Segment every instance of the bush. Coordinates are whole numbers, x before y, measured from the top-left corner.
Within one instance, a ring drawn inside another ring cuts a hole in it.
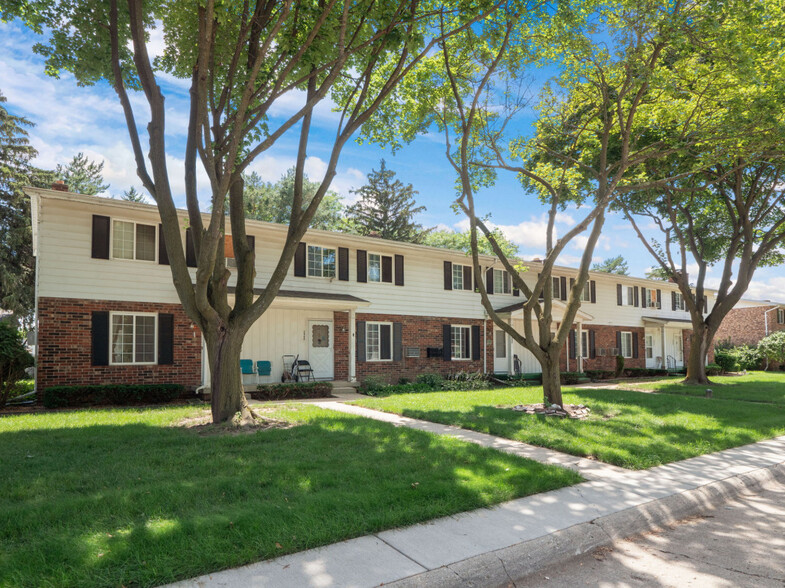
[[[332,393],[332,384],[329,382],[298,382],[294,383],[262,384],[258,385],[256,390],[250,393],[251,398],[258,400],[278,400],[331,397]]]
[[[4,407],[6,403],[16,388],[19,381],[26,378],[25,370],[34,364],[34,358],[26,349],[21,333],[9,323],[0,321],[0,408]]]
[[[442,389],[453,391],[460,391],[481,390],[489,388],[490,385],[486,377],[483,373],[479,372],[458,372],[449,376],[442,384]]]
[[[737,361],[733,354],[730,350],[715,350],[714,364],[724,373],[735,371],[737,368]]]
[[[378,376],[367,376],[361,383],[359,389],[360,392],[372,396],[381,391],[388,386],[387,382],[382,378]]]
[[[759,342],[758,347],[761,357],[774,362],[785,363],[785,331],[777,331],[764,338]]]
[[[561,372],[560,377],[560,383],[563,385],[572,385],[577,384],[584,375],[582,372]]]
[[[624,373],[625,377],[633,378],[644,377],[651,377],[666,376],[668,372],[664,369],[650,368],[625,368]]]
[[[624,371],[625,361],[623,355],[616,355],[616,364],[615,377],[620,377]]]
[[[599,369],[595,370],[585,370],[586,376],[593,380],[603,380],[610,379],[615,377],[615,372],[611,370],[602,370]]]
[[[736,359],[739,369],[744,370],[752,370],[760,368],[764,358],[760,352],[756,347],[752,347],[748,345],[743,345],[735,348],[732,352]]]
[[[719,365],[715,363],[711,363],[706,366],[706,376],[715,376],[719,375],[723,372],[723,368]]]
[[[440,389],[444,380],[444,379],[440,374],[432,373],[425,373],[417,376],[416,381],[417,384],[423,384],[428,386],[435,390],[436,389]]]
[[[155,385],[93,385],[57,386],[48,388],[43,391],[43,405],[48,408],[77,407],[104,405],[127,405],[156,404],[169,402],[183,395],[185,391],[184,386],[177,384],[159,384]]]

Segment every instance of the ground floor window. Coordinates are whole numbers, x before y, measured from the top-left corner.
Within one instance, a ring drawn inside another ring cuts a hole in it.
[[[451,326],[451,355],[453,359],[471,359],[471,334],[469,326]]]
[[[367,361],[392,361],[392,323],[382,323],[368,322],[366,325],[366,357]]]
[[[112,364],[152,364],[156,362],[156,315],[151,313],[110,313],[111,342],[110,356]]]
[[[632,332],[621,332],[621,353],[624,358],[632,358]]]
[[[588,358],[589,356],[588,333],[588,331],[582,331],[581,334],[580,349],[580,353],[582,358]]]

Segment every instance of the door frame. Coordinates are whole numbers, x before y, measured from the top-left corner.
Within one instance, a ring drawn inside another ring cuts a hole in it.
[[[311,363],[315,378],[319,380],[332,381],[335,376],[335,352],[334,319],[308,319],[307,336],[308,361]],[[320,375],[325,371],[321,369],[317,369],[312,360],[313,347],[312,328],[315,325],[328,325],[329,329],[328,331],[330,372],[328,376]]]

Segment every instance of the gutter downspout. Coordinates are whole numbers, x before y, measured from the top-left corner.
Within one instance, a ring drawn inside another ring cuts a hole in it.
[[[776,306],[769,309],[764,312],[764,337],[769,336],[768,319],[768,313],[780,308]],[[767,356],[766,360],[766,364],[765,371],[768,371],[769,365],[769,360]]]
[[[488,318],[487,311],[484,311],[483,324],[483,373],[488,374],[487,365],[487,331],[488,323],[487,325]]]

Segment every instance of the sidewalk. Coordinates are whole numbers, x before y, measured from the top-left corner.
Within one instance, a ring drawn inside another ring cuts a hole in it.
[[[462,439],[546,463],[558,464],[579,471],[588,481],[581,484],[403,528],[390,530],[319,548],[175,583],[171,587],[188,588],[220,586],[253,587],[368,587],[392,584],[396,586],[504,586],[554,562],[578,555],[629,536],[663,527],[680,519],[710,511],[745,491],[784,487],[785,481],[785,436],[645,470],[633,471],[488,435],[329,401],[316,403],[323,408],[347,412]]]

